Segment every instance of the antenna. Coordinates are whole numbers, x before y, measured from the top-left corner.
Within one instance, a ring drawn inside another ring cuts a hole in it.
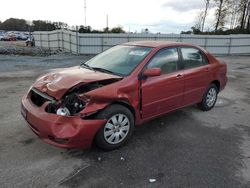
[[[87,26],[86,19],[86,11],[87,7],[86,4],[86,0],[84,0],[84,14],[85,24],[83,25]]]

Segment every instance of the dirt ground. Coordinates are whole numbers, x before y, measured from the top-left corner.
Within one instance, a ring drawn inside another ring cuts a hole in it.
[[[208,112],[202,112],[194,106],[188,107],[169,114],[137,127],[131,139],[127,145],[117,150],[109,152],[104,152],[94,147],[88,150],[67,150],[54,147],[44,143],[29,129],[20,114],[20,104],[21,98],[35,80],[37,76],[51,69],[76,65],[91,58],[87,56],[76,56],[56,55],[45,57],[15,56],[8,56],[0,55],[0,187],[7,187],[171,187],[175,188],[180,187],[221,187],[225,188],[236,187],[250,187],[250,57],[220,57],[228,63],[228,83],[226,89],[220,94],[215,108]],[[149,179],[156,179],[151,183]]]

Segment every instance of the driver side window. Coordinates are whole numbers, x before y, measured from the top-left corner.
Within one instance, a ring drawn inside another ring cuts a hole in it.
[[[161,50],[152,58],[147,66],[148,70],[150,68],[160,68],[163,74],[171,73],[177,71],[177,64],[179,59],[178,57],[178,53],[177,48],[169,48]]]

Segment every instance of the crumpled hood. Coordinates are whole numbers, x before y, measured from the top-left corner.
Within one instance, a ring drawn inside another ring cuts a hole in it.
[[[33,86],[34,87],[44,93],[47,93],[48,95],[53,97],[57,99],[57,100],[61,98],[69,89],[77,85],[84,85],[93,82],[104,80],[113,79],[117,78],[117,79],[121,78],[121,77],[96,71],[97,72],[87,69],[83,68],[79,66],[69,68],[61,69],[58,71],[48,73],[41,77],[37,79]]]

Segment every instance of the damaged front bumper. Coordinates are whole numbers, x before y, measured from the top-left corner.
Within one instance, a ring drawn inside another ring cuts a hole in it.
[[[106,120],[83,119],[79,116],[62,116],[46,112],[45,107],[49,104],[46,102],[40,107],[38,107],[32,103],[32,101],[27,97],[22,98],[21,110],[22,114],[32,131],[37,135],[44,141],[55,146],[66,148],[81,148],[85,149],[90,147],[97,131],[106,123]]]

